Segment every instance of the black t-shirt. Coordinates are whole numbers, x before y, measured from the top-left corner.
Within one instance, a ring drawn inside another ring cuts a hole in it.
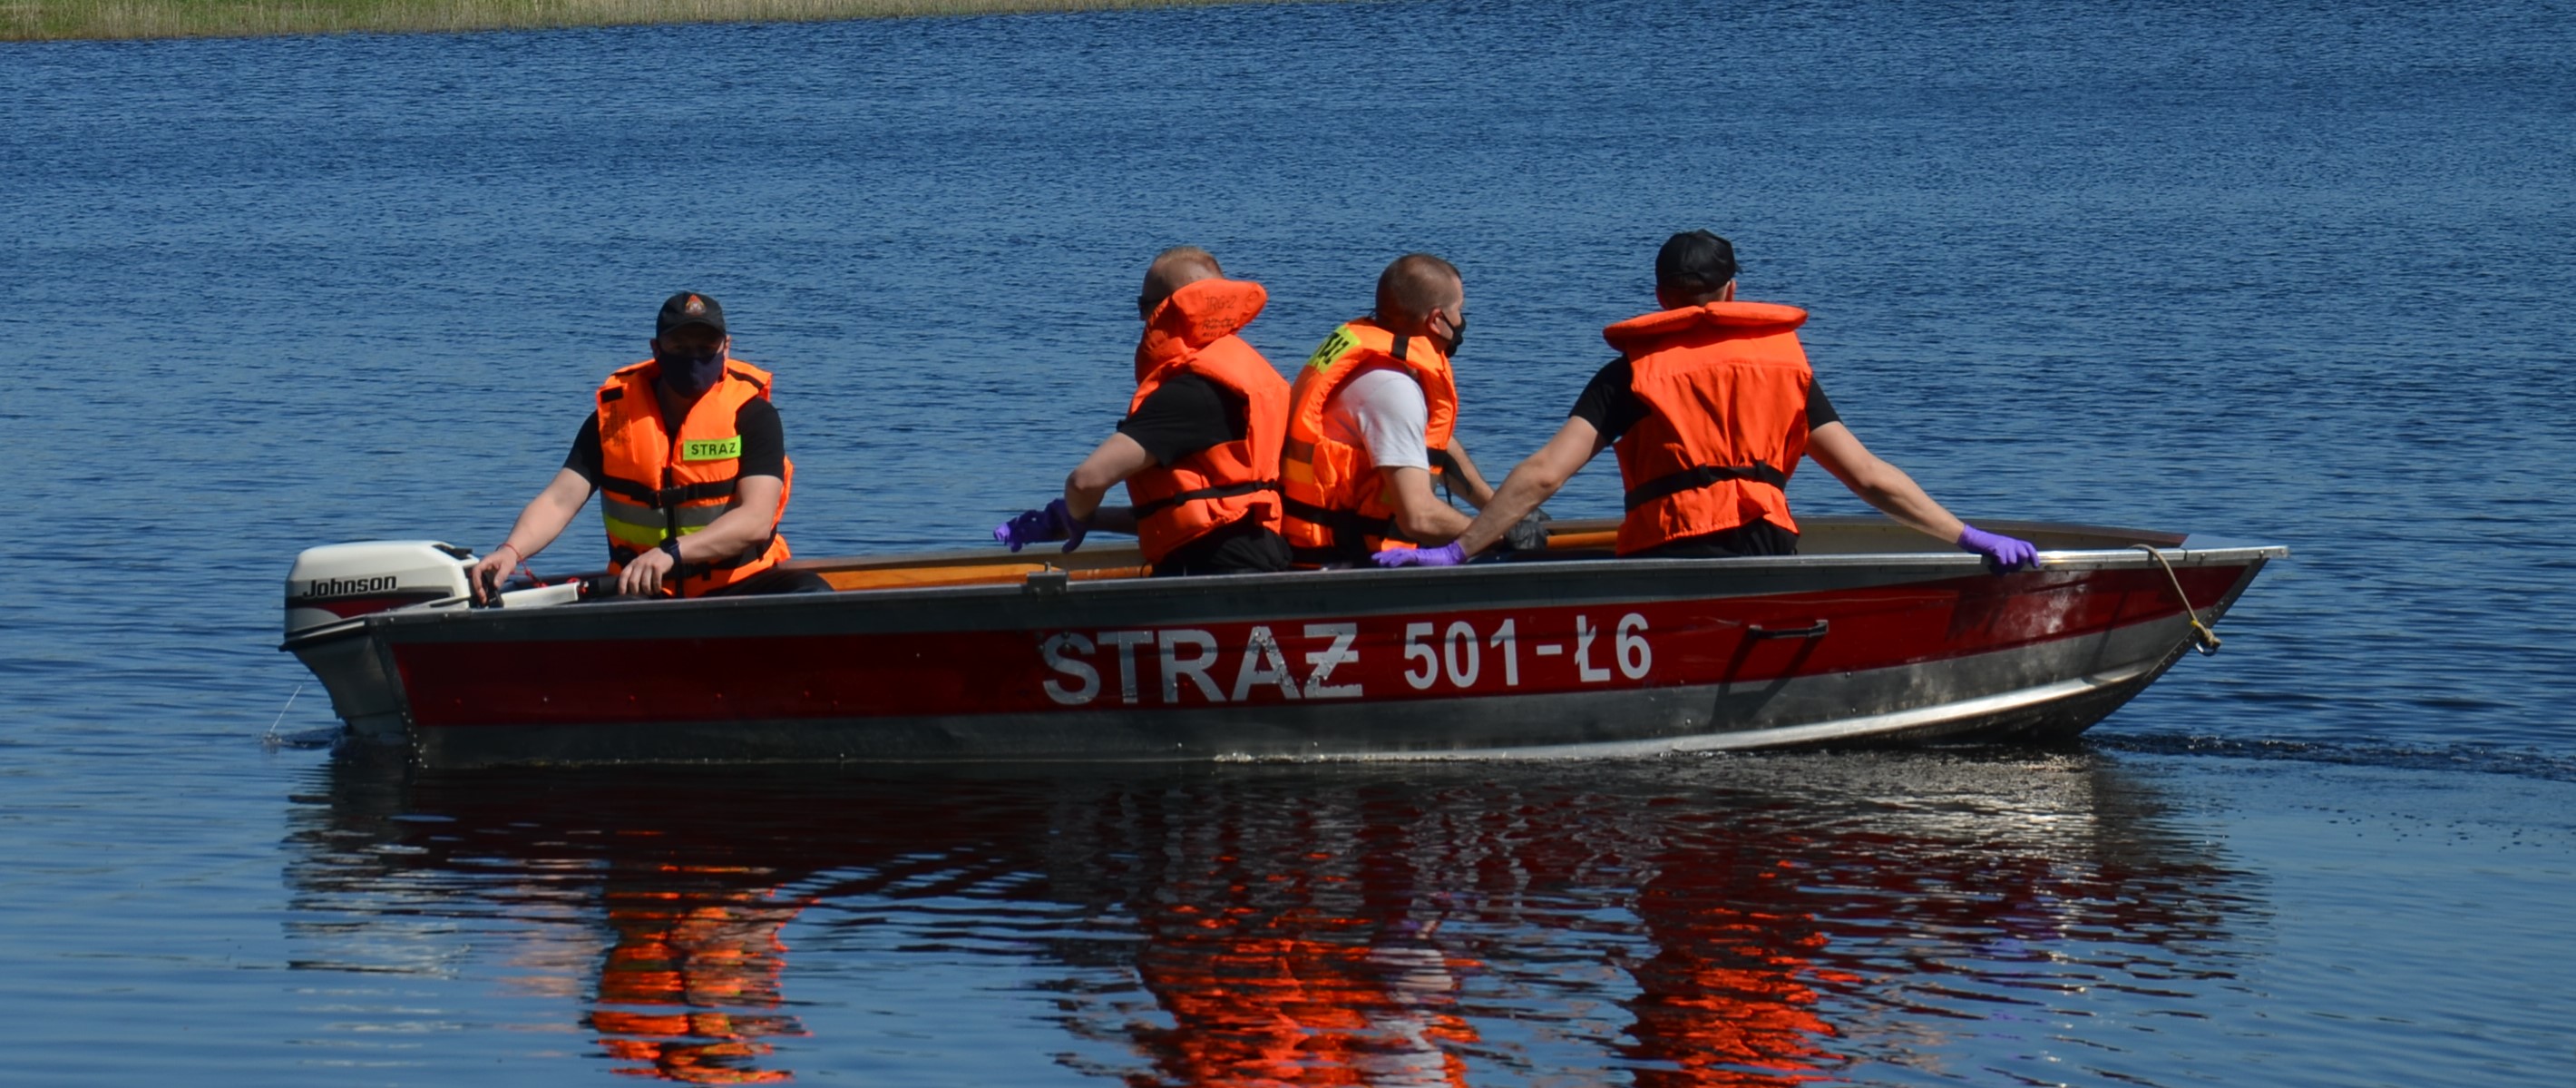
[[[1602,367],[1585,387],[1569,416],[1582,419],[1594,426],[1605,443],[1615,441],[1646,415],[1645,405],[1634,393],[1633,365],[1627,357],[1621,355]],[[1819,382],[1810,380],[1806,410],[1810,432],[1840,419]]]
[[[1248,433],[1246,401],[1200,375],[1183,373],[1166,380],[1117,426],[1117,431],[1137,442],[1158,464],[1167,467],[1182,458],[1220,444],[1244,439]]]
[[[764,397],[747,400],[736,412],[735,428],[742,441],[738,475],[743,476],[763,475],[784,479],[786,459],[781,420],[773,404]],[[596,489],[602,478],[604,456],[598,416],[596,410],[585,420],[562,466],[577,472]]]

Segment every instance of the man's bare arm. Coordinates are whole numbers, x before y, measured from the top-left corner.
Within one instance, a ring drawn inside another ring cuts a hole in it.
[[[481,558],[467,574],[473,594],[479,601],[487,574],[496,581],[509,576],[520,564],[552,543],[588,501],[593,488],[580,473],[565,467],[524,507],[503,543]]]
[[[1514,526],[1548,500],[1603,447],[1597,428],[1582,418],[1570,418],[1546,445],[1516,466],[1470,526],[1457,539],[1466,555],[1473,556],[1502,539]]]
[[[1905,472],[1873,455],[1842,422],[1833,422],[1811,432],[1807,455],[1840,480],[1851,492],[1895,520],[1948,543],[1958,543],[1965,524],[1935,501]]]
[[[1114,433],[1104,441],[1066,478],[1063,495],[1069,513],[1078,521],[1087,523],[1092,529],[1133,534],[1136,530],[1136,521],[1131,506],[1105,507],[1101,504],[1110,489],[1136,473],[1157,464],[1153,456],[1132,438],[1123,433]]]
[[[734,506],[703,529],[680,538],[679,550],[683,561],[695,564],[734,556],[763,541],[774,532],[783,482],[780,477],[764,475],[738,477],[735,485]]]
[[[1394,528],[1397,534],[1416,543],[1435,546],[1448,543],[1470,524],[1470,519],[1434,493],[1428,471],[1422,468],[1402,467],[1377,470],[1395,498]]]

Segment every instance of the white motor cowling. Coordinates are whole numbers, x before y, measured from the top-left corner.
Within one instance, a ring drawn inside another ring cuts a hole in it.
[[[308,548],[297,556],[285,586],[285,634],[290,638],[306,630],[374,612],[466,596],[469,585],[465,571],[475,558],[472,552],[440,541],[369,541]]]

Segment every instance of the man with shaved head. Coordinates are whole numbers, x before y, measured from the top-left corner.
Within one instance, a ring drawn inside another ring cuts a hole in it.
[[[1266,290],[1255,282],[1225,279],[1217,260],[1203,249],[1184,246],[1163,251],[1149,265],[1137,303],[1145,328],[1134,358],[1136,389],[1123,422],[1066,479],[1062,497],[996,528],[994,537],[1015,552],[1036,541],[1060,541],[1069,553],[1094,529],[1136,534],[1155,576],[1245,573],[1286,570],[1290,551],[1281,535],[1280,446],[1289,388],[1266,359],[1237,335],[1266,305]],[[1108,489],[1124,481],[1131,506],[1103,507]]]
[[[1470,519],[1433,492],[1438,481],[1480,508],[1492,493],[1454,436],[1458,400],[1450,362],[1465,335],[1463,280],[1453,264],[1429,253],[1398,257],[1378,277],[1374,313],[1339,326],[1308,359],[1291,392],[1282,478],[1287,507],[1286,536],[1299,565],[1330,566],[1360,563],[1382,548],[1446,544],[1469,525]]]

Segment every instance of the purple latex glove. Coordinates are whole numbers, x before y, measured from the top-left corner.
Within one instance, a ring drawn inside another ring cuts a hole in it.
[[[1015,553],[1031,543],[1061,540],[1065,541],[1061,550],[1068,553],[1078,548],[1087,534],[1088,525],[1073,518],[1065,501],[1060,498],[1052,501],[1043,509],[1025,511],[1010,521],[996,527],[993,531],[994,538]]]
[[[1396,548],[1383,550],[1373,553],[1371,560],[1376,566],[1389,568],[1410,566],[1439,567],[1455,566],[1464,563],[1467,557],[1462,546],[1454,542],[1435,548]]]
[[[2037,549],[2031,542],[1983,531],[1971,526],[1964,526],[1956,543],[1961,550],[1981,555],[1991,570],[2000,573],[2025,566],[2038,568]]]

